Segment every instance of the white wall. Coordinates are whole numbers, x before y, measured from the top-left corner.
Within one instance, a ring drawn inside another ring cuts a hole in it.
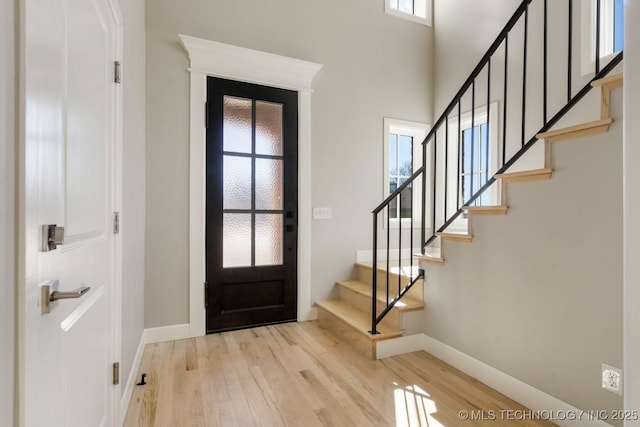
[[[383,0],[326,1],[248,0],[241,3],[198,0],[182,3],[169,0],[147,2],[147,218],[145,326],[152,327],[188,322],[188,113],[189,89],[188,58],[176,40],[179,33],[320,63],[325,66],[315,78],[312,99],[312,204],[333,207],[333,220],[314,221],[312,231],[312,301],[328,297],[336,280],[348,278],[352,273],[355,250],[371,247],[371,211],[382,199],[382,146],[383,116],[428,123],[431,118],[431,30],[427,27],[385,14]]]
[[[483,217],[474,220],[474,242],[469,245],[447,243],[445,255],[447,261],[443,267],[430,268],[427,272],[425,329],[427,334],[502,371],[575,406],[584,409],[620,409],[623,399],[600,389],[600,363],[622,366],[622,352],[622,91],[618,90],[613,99],[615,122],[608,134],[559,144],[554,148],[554,176],[550,181],[510,186],[509,192],[509,214],[505,217]],[[468,0],[436,0],[435,10],[436,116],[442,111],[521,2],[513,0],[493,0],[487,3]],[[584,100],[573,115],[574,123],[599,119],[599,99],[595,96]],[[530,15],[530,49],[541,49],[541,37],[536,37],[534,16],[541,16],[540,1],[534,1]],[[541,115],[541,92],[529,89],[527,111],[536,117]],[[542,70],[538,63],[529,62],[528,82],[541,82]],[[561,40],[551,36],[551,54],[556,55],[555,48],[566,49]],[[522,52],[513,36],[510,40],[510,57]],[[521,77],[522,66],[519,73],[510,73],[512,80]],[[549,2],[552,7],[561,7],[565,2]],[[521,99],[510,107],[519,110]],[[553,73],[550,78],[566,84]],[[551,19],[560,20],[557,13]]]
[[[15,337],[15,313],[14,308],[16,304],[15,283],[15,255],[16,250],[15,243],[15,173],[17,137],[16,114],[17,85],[16,80],[16,1],[2,1],[0,5],[0,74],[0,119],[2,123],[0,127],[0,289],[0,364],[4,372],[0,381],[0,425],[9,426],[14,424]]]
[[[500,32],[520,3],[520,0],[497,0],[471,1],[456,0],[452,1],[442,0],[434,0],[434,50],[435,54],[434,69],[435,79],[434,108],[435,120],[439,116]]]
[[[128,377],[144,330],[145,232],[145,142],[146,138],[145,113],[145,0],[119,0],[123,18],[123,43],[122,74],[123,96],[123,202],[121,216],[121,234],[123,246],[122,285],[122,341],[120,366],[123,383]]]
[[[634,119],[640,116],[640,37],[640,27],[630,24],[640,22],[640,4],[636,1],[625,1],[625,29],[624,92],[625,96],[624,101],[625,115],[635,120],[625,120],[624,125],[624,260],[624,365],[625,392],[624,408],[628,410],[640,410],[640,309],[640,267],[637,261],[640,257],[640,225],[637,220],[640,216],[640,171],[637,165],[640,160],[640,122]],[[625,426],[640,426],[640,420],[628,421]]]

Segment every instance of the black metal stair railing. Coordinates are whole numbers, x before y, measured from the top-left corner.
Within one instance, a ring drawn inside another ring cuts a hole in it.
[[[591,90],[591,82],[607,75],[623,60],[623,50],[601,59],[601,30],[602,0],[595,0],[594,14],[593,69],[588,75],[578,74],[574,63],[584,59],[574,57],[574,21],[576,15],[573,1],[523,0],[520,5],[431,129],[422,143],[422,165],[380,204],[373,211],[373,258],[371,334],[378,334],[378,324],[415,283],[424,277],[424,271],[414,264],[413,241],[419,239],[419,250],[424,256],[426,247],[457,220],[469,206],[486,203],[481,198],[496,180],[495,176],[504,173],[536,144],[536,134],[548,131]],[[472,159],[476,141],[484,137],[486,145],[477,180],[460,176],[465,163]],[[398,258],[398,268],[402,271],[403,237],[408,246],[403,253],[408,257],[409,281],[405,284],[398,273],[397,283],[390,283],[391,258]],[[382,289],[385,294],[383,308],[378,310],[378,258],[386,265],[386,280]],[[567,15],[566,28],[550,25],[551,11],[551,7],[564,9]],[[554,31],[554,49],[566,49],[566,62],[550,60],[549,34]],[[502,102],[502,112],[492,118],[491,102]],[[413,192],[417,189],[421,199],[417,207],[407,201],[406,193],[413,201]],[[493,133],[502,132],[492,149],[489,145],[491,127]],[[463,155],[464,136],[469,136],[471,154]],[[470,126],[462,128],[463,107],[470,118]],[[397,213],[396,228],[392,233],[392,212]],[[495,158],[493,168],[489,163],[489,150]],[[531,97],[541,97],[541,102],[532,105]],[[419,225],[419,237],[414,237],[414,225]],[[404,229],[401,213],[408,213]],[[387,228],[381,245],[380,230]],[[555,107],[557,111],[549,118],[550,107]],[[536,25],[541,34],[530,34]],[[558,83],[557,76],[565,76],[565,82]],[[451,179],[450,167],[455,169],[455,178]],[[564,34],[565,40],[558,39],[556,34]],[[537,36],[536,47],[530,47]],[[477,120],[480,114],[484,115],[484,120]],[[516,78],[510,76],[516,68]],[[502,126],[495,125],[499,118]],[[387,218],[380,222],[381,214]]]

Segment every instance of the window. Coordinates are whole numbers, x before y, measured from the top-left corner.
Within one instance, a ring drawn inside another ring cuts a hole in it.
[[[623,49],[624,45],[624,4],[623,0],[614,0],[613,10],[613,52],[617,52]]]
[[[384,166],[383,197],[387,197],[406,181],[421,165],[422,143],[428,132],[428,125],[420,123],[384,118]],[[390,207],[389,212],[389,222],[392,228],[398,227],[401,221],[403,227],[408,226],[413,212],[413,223],[415,228],[419,226],[420,215],[417,199],[420,192],[421,179],[408,185]],[[386,228],[386,217],[384,222]]]
[[[600,33],[599,54],[601,61],[605,62],[624,47],[624,0],[600,0]],[[582,74],[588,74],[593,73],[595,66],[595,55],[597,7],[598,0],[591,0],[582,4]]]
[[[600,22],[601,34],[600,51],[601,57],[605,57],[623,49],[624,37],[623,9],[624,10],[623,0],[601,0],[601,11]]]
[[[395,10],[413,15],[414,13],[414,0],[390,0],[390,7]]]
[[[483,123],[472,128],[462,129],[462,161],[460,174],[461,190],[461,200],[465,203],[471,198],[478,189],[485,185],[489,178],[489,161],[490,153],[489,140],[490,124],[486,122],[486,117]],[[490,191],[485,191],[477,201],[476,205],[486,205],[490,203]]]
[[[462,114],[459,121],[460,125],[460,142],[459,147],[452,145],[449,152],[448,199],[453,200],[459,200],[461,205],[466,203],[498,170],[499,149],[498,138],[498,102],[490,103],[488,114],[486,106],[482,106],[475,109],[473,116],[470,111]],[[483,193],[473,204],[479,206],[499,204],[499,188],[494,185]],[[449,135],[456,135],[458,131],[458,117],[449,117]],[[459,179],[460,185],[459,194],[456,194],[456,183]],[[458,149],[460,152],[460,164],[456,165]]]
[[[431,0],[385,0],[385,12],[389,14],[426,25],[431,26]]]
[[[393,193],[402,184],[413,174],[414,168],[413,149],[414,151],[414,140],[413,136],[400,133],[389,133],[389,194]],[[412,209],[412,183],[401,192],[400,199],[390,207],[390,219],[398,219],[398,211],[400,211],[400,218],[410,218]]]

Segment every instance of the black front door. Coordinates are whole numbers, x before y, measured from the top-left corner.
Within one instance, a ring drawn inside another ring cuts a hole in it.
[[[206,180],[206,229],[207,333],[296,320],[297,309],[297,92],[210,77],[207,86]]]

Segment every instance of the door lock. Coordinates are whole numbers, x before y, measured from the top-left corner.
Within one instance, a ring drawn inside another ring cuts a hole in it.
[[[60,227],[55,224],[50,225],[42,225],[42,251],[45,252],[51,251],[56,249],[58,245],[62,245],[64,242],[64,227]]]

